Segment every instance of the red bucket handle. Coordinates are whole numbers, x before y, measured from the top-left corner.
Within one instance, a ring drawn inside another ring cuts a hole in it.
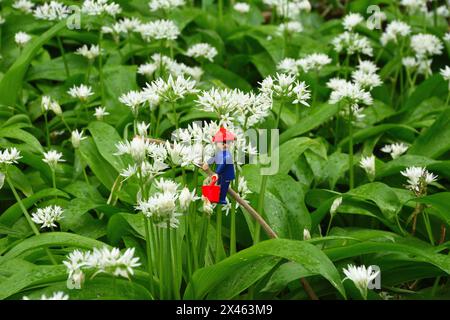
[[[217,181],[217,176],[213,175],[215,176],[212,176],[210,186],[216,185],[215,184]]]

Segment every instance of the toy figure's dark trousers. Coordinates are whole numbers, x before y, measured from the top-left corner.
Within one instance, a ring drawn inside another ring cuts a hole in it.
[[[227,204],[226,200],[226,196],[228,191],[231,180],[222,180],[219,176],[218,183],[220,186],[220,196],[219,203],[222,204]]]

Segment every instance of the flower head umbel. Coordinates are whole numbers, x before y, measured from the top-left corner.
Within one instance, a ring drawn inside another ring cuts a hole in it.
[[[86,101],[88,98],[94,94],[91,87],[83,84],[79,85],[81,86],[73,86],[73,87],[69,89],[68,93],[71,97],[76,98],[77,98],[82,101]]]
[[[80,55],[86,58],[91,61],[92,61],[101,54],[100,49],[98,45],[91,45],[90,49],[87,45],[83,45],[83,46],[77,49],[76,54]]]
[[[129,107],[135,117],[138,115],[139,109],[143,104],[145,101],[143,94],[139,91],[128,91],[130,92],[124,94],[119,97],[119,101]]]
[[[28,0],[17,0],[13,3],[12,7],[25,13],[31,13],[34,6],[33,2]]]
[[[62,110],[61,107],[57,101],[53,99],[49,96],[42,96],[41,101],[41,108],[43,112],[47,112],[47,111],[51,110],[57,115],[58,115],[62,114]]]
[[[181,76],[174,78],[170,74],[166,82],[163,78],[159,78],[151,83],[147,83],[147,87],[144,92],[151,90],[159,96],[161,100],[168,102],[174,102],[178,100],[183,99],[188,95],[198,92],[199,91],[195,88],[196,82],[187,78],[187,79]]]
[[[63,217],[63,209],[56,205],[52,205],[54,206],[48,206],[44,208],[39,208],[36,212],[32,214],[32,221],[36,223],[37,224],[41,225],[41,228],[51,228],[56,227],[56,222],[60,221]]]
[[[361,117],[360,112],[359,106],[362,104],[367,105],[371,105],[373,101],[372,97],[369,92],[365,91],[358,83],[354,83],[346,81],[342,79],[335,78],[328,81],[327,86],[333,90],[330,96],[329,103],[334,104],[341,102],[341,101],[347,103],[351,108],[353,113],[357,119]]]
[[[351,264],[342,270],[346,276],[343,281],[348,279],[352,281],[360,292],[363,298],[367,300],[367,293],[368,285],[379,275],[379,271],[374,271],[370,265],[367,269],[364,265],[358,267]]]
[[[375,177],[376,172],[375,163],[375,157],[374,155],[370,155],[372,156],[362,157],[360,161],[360,166],[366,173],[369,178],[370,182],[371,180],[372,182]]]
[[[302,104],[306,106],[309,106],[308,100],[310,99],[310,92],[307,85],[303,82],[296,81],[294,75],[284,74],[280,74],[278,72],[274,78],[270,76],[264,79],[260,84],[260,91],[265,94],[271,97],[279,99],[289,99],[295,104]]]
[[[184,6],[186,1],[182,0],[151,0],[149,3],[149,7],[152,12],[160,10],[168,11],[178,7]]]
[[[427,186],[437,180],[437,176],[431,173],[422,167],[417,167],[413,166],[407,168],[403,171],[400,172],[403,176],[407,177],[407,183],[406,188],[414,192],[415,196],[421,196],[427,194]]]
[[[71,12],[69,8],[64,4],[57,1],[52,1],[49,3],[44,3],[43,5],[37,6],[33,12],[34,17],[41,20],[58,21],[67,18]]]
[[[23,47],[31,40],[31,36],[28,34],[24,32],[20,31],[15,34],[14,39],[16,43],[19,47]]]
[[[95,110],[94,116],[95,116],[97,120],[103,120],[103,118],[107,115],[109,115],[109,112],[107,112],[105,107],[97,107]]]
[[[328,55],[321,53],[314,53],[309,55],[308,55],[303,58],[296,61],[297,65],[301,67],[302,68],[304,72],[316,71],[317,72],[321,70],[324,66],[330,64],[332,60],[331,59]]]
[[[40,296],[39,300],[69,300],[69,296],[65,293],[61,291],[56,291],[58,292],[54,292],[51,296],[48,297],[44,294]],[[22,300],[34,300],[36,299],[31,299],[27,296],[23,296]]]
[[[408,150],[408,146],[405,144],[401,142],[399,143],[395,143],[386,145],[381,148],[381,151],[387,153],[388,153],[391,155],[392,159],[396,159],[406,152]]]
[[[14,164],[18,163],[18,160],[22,158],[20,154],[20,151],[14,147],[10,148],[0,151],[0,166],[2,166]]]
[[[356,33],[346,31],[336,37],[331,41],[335,51],[339,53],[344,51],[348,55],[352,55],[360,53],[364,54],[368,56],[373,56],[373,49],[368,39],[367,38]]]
[[[195,58],[203,58],[209,60],[211,63],[217,54],[218,53],[216,48],[207,43],[199,43],[190,47],[187,51],[186,55]]]
[[[135,136],[131,141],[119,142],[116,146],[118,151],[114,154],[117,155],[130,154],[133,159],[137,164],[141,164],[145,159],[149,151],[150,144],[147,138],[139,136]]]
[[[47,163],[53,171],[54,170],[55,170],[58,163],[58,162],[62,162],[66,161],[61,157],[63,156],[62,153],[60,153],[54,150],[51,150],[47,152],[44,152],[44,157],[43,161]]]
[[[348,31],[352,31],[356,26],[364,21],[364,19],[362,15],[358,13],[348,13],[343,19],[343,25],[344,29]]]
[[[233,9],[238,12],[242,14],[249,12],[250,8],[250,6],[246,3],[242,2],[238,2],[234,4]]]
[[[180,31],[178,27],[173,21],[169,20],[158,20],[154,21],[139,25],[135,30],[140,33],[143,39],[148,42],[152,40],[176,40],[180,33]]]
[[[411,37],[411,41],[410,45],[413,51],[415,52],[416,56],[423,58],[424,57],[430,57],[434,55],[439,55],[442,53],[443,47],[442,43],[439,38],[431,34],[426,34],[420,33]]]
[[[81,10],[82,13],[92,16],[107,15],[114,17],[122,11],[120,5],[114,2],[110,2],[107,0],[85,0],[83,3]]]
[[[445,80],[447,81],[449,86],[449,91],[450,89],[450,68],[449,66],[445,66],[445,68],[440,69],[440,73],[444,79]]]
[[[399,38],[403,38],[408,36],[411,32],[411,27],[407,24],[404,22],[395,20],[395,21],[390,22],[387,26],[385,31],[382,35],[380,39],[380,41],[382,45],[386,45],[387,43],[393,41],[396,45],[398,42]]]
[[[77,128],[76,130],[72,131],[71,136],[71,142],[74,148],[79,148],[80,144],[82,140],[86,139],[87,138],[83,136],[83,131],[79,132]]]

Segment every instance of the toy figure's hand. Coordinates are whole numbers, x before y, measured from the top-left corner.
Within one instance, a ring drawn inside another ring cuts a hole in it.
[[[209,169],[209,165],[206,163],[204,163],[202,167],[203,170],[206,171]]]

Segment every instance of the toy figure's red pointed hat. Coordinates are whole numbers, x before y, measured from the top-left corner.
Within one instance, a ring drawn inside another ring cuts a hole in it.
[[[213,138],[213,142],[221,142],[234,141],[236,138],[236,136],[232,133],[231,132],[226,130],[224,127],[220,127],[219,131],[217,132]]]

